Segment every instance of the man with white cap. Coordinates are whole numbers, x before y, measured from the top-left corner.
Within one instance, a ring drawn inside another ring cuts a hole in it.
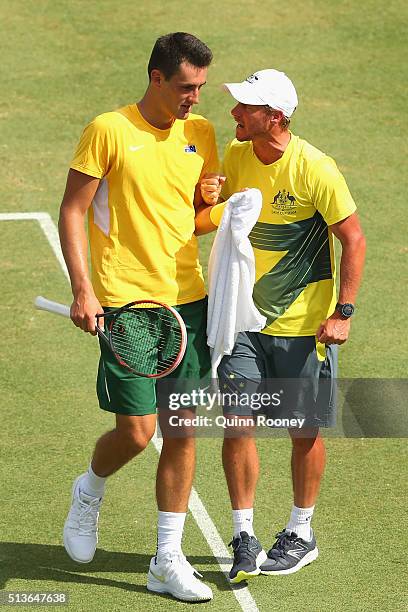
[[[289,428],[292,445],[291,467],[294,499],[289,521],[266,556],[253,531],[253,507],[259,468],[254,436],[224,437],[223,462],[232,505],[234,530],[233,539],[234,561],[229,580],[236,583],[259,574],[289,574],[297,571],[317,558],[318,552],[314,535],[310,525],[325,464],[325,448],[318,427],[333,423],[334,400],[325,394],[324,419],[311,419],[305,401],[304,384],[315,393],[313,401],[321,404],[320,388],[323,380],[328,381],[330,394],[336,371],[336,349],[347,340],[364,263],[365,241],[356,212],[356,206],[346,184],[333,159],[293,134],[287,127],[299,101],[294,85],[283,72],[270,69],[256,72],[241,83],[228,83],[223,86],[238,101],[231,113],[236,122],[236,138],[226,147],[222,175],[208,175],[201,180],[202,197],[209,206],[196,217],[196,233],[205,233],[216,228],[222,216],[223,204],[214,205],[219,195],[224,201],[241,189],[256,187],[263,193],[263,204],[260,216],[249,237],[254,250],[256,271],[253,299],[258,309],[268,320],[261,333],[243,332],[239,334],[232,354],[223,358],[217,372],[223,387],[241,393],[248,381],[288,380],[291,413],[305,417],[306,428]],[[337,296],[333,234],[340,241],[342,248],[339,291]],[[252,411],[239,404],[231,409],[233,414],[250,415]]]

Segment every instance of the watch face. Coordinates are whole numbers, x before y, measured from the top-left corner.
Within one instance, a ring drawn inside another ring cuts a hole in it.
[[[347,304],[343,304],[341,310],[343,316],[348,317],[352,316],[352,315],[354,312],[354,307],[352,304],[346,303]]]

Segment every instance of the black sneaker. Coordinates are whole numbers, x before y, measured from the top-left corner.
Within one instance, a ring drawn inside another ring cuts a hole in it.
[[[258,540],[253,536],[249,536],[247,532],[242,531],[239,536],[235,538],[228,544],[232,546],[234,553],[234,561],[229,576],[230,582],[235,584],[257,575],[261,574],[260,566],[267,558],[266,554]]]
[[[276,535],[277,539],[272,548],[268,551],[266,561],[261,565],[260,569],[262,574],[271,575],[282,575],[294,573],[315,560],[318,556],[318,549],[316,545],[316,541],[312,530],[312,540],[308,542],[298,537],[296,533],[284,530]]]

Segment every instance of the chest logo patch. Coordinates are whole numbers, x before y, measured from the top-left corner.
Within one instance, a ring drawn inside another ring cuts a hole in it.
[[[297,203],[295,197],[293,196],[287,191],[284,189],[276,194],[271,204],[273,212],[282,215],[296,215]]]
[[[184,151],[187,153],[196,153],[196,146],[194,144],[190,144],[184,147]]]

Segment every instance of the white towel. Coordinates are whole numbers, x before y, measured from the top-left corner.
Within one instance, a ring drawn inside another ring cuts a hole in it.
[[[217,368],[223,355],[231,354],[238,332],[243,331],[261,331],[265,325],[266,319],[255,307],[252,296],[255,279],[255,262],[253,250],[248,236],[259,217],[262,205],[262,193],[257,189],[250,189],[246,191],[233,194],[227,202],[210,254],[208,271],[209,285],[208,319],[207,328],[207,342],[211,349],[212,377],[217,378]]]

